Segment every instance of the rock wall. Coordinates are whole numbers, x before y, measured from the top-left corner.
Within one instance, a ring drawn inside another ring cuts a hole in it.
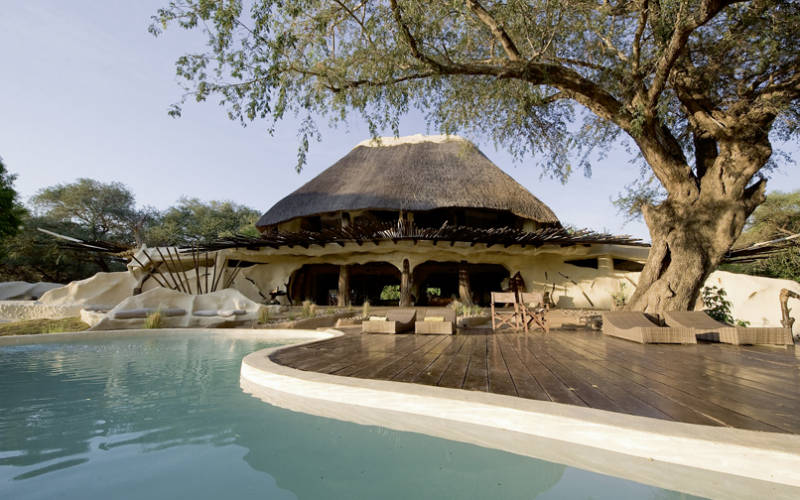
[[[100,272],[87,279],[72,282],[62,287],[51,290],[42,295],[39,301],[44,304],[51,305],[77,304],[110,309],[123,300],[132,295],[134,288],[137,284],[137,280],[133,273],[127,271],[106,273]]]

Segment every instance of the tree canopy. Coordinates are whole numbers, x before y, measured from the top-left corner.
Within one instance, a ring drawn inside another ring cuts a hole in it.
[[[702,125],[710,133],[731,136],[741,132],[740,117],[769,126],[779,116],[779,132],[787,137],[797,131],[798,109],[790,104],[800,92],[797,48],[800,7],[796,1],[672,0],[602,2],[581,0],[481,2],[475,0],[436,2],[409,0],[371,1],[354,0],[279,2],[272,0],[248,1],[249,11],[238,1],[176,0],[157,12],[150,30],[157,35],[172,22],[189,29],[199,27],[209,36],[205,52],[186,54],[177,61],[178,75],[186,81],[187,98],[203,100],[216,94],[234,119],[283,118],[287,112],[304,116],[300,131],[302,148],[317,134],[316,117],[320,114],[339,120],[352,110],[362,113],[375,132],[381,127],[396,127],[400,116],[414,106],[425,112],[430,124],[445,131],[465,130],[477,136],[488,136],[520,156],[542,151],[550,154],[540,163],[556,175],[565,176],[572,170],[569,154],[607,143],[623,131],[682,162],[678,169],[685,169],[694,146],[693,131]],[[651,165],[659,179],[670,174],[670,165]],[[578,118],[584,122],[580,129],[572,126]],[[594,114],[580,113],[577,103]]]
[[[194,243],[210,241],[223,237],[238,234],[257,236],[258,232],[254,224],[260,213],[254,209],[228,201],[217,201],[203,202],[195,198],[181,198],[176,206],[171,207],[162,213],[157,224],[152,227],[148,234],[148,241],[150,245],[190,245]]]
[[[790,236],[800,233],[800,190],[788,193],[778,192],[770,193],[765,202],[755,210],[744,231],[738,241],[737,246],[744,247],[752,244]],[[744,264],[733,264],[725,267],[731,271],[784,279],[790,279],[800,282],[800,240],[794,240],[795,244],[783,251],[764,259]]]
[[[72,183],[60,184],[42,189],[31,200],[39,215],[55,220],[74,223],[86,231],[86,239],[125,242],[133,240],[141,241],[141,233],[142,219],[147,219],[151,214],[144,210],[137,210],[134,195],[127,187],[118,182],[104,183],[92,179],[82,178]]]
[[[18,201],[18,196],[13,186],[15,176],[8,172],[1,158],[0,159],[0,241],[17,233],[22,221],[25,211]]]
[[[49,281],[63,283],[88,277],[99,271],[116,271],[124,269],[124,265],[103,255],[63,249],[53,237],[40,232],[39,228],[85,240],[101,240],[127,245],[189,245],[195,242],[212,240],[237,233],[253,235],[258,234],[254,224],[259,214],[256,210],[228,201],[215,201],[205,202],[195,199],[182,198],[176,205],[161,212],[150,207],[138,207],[133,192],[121,183],[104,183],[90,179],[79,179],[73,183],[61,184],[42,189],[31,200],[35,210],[33,214],[22,211],[20,232],[0,240],[0,280]]]
[[[204,30],[209,40],[206,50],[179,57],[176,72],[186,82],[184,99],[218,97],[232,118],[245,122],[262,118],[281,119],[289,113],[301,116],[298,166],[302,166],[310,139],[319,138],[318,116],[340,121],[354,111],[366,119],[374,136],[383,127],[398,133],[399,117],[414,107],[424,112],[429,125],[448,133],[458,131],[489,138],[521,158],[536,155],[545,171],[565,180],[576,167],[590,168],[588,152],[603,151],[622,134],[644,161],[644,189],[626,197],[643,212],[654,246],[630,305],[651,312],[687,308],[696,302],[702,284],[734,242],[751,212],[764,200],[765,172],[772,158],[771,131],[786,140],[798,132],[800,87],[800,3],[794,0],[584,0],[486,1],[352,0],[281,2],[270,0],[238,1],[174,0],[156,14],[150,30],[156,34],[171,24]],[[173,106],[172,114],[180,115],[180,103]]]

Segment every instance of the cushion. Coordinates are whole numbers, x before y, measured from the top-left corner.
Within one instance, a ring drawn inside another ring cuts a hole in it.
[[[146,318],[148,314],[151,314],[157,310],[153,308],[140,308],[142,309],[119,310],[114,313],[114,319],[125,319],[142,318]]]
[[[423,321],[436,322],[444,322],[445,318],[442,316],[426,316]]]
[[[388,319],[384,316],[370,316],[369,319],[369,321],[385,321]]]
[[[193,312],[194,317],[195,316],[202,317],[207,317],[216,316],[217,314],[217,310],[205,309],[203,310],[197,310]]]

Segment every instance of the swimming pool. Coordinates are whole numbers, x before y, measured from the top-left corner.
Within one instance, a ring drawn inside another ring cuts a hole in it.
[[[686,495],[554,463],[452,441],[297,413],[267,404],[243,392],[238,385],[241,360],[247,354],[274,344],[267,336],[221,333],[167,332],[114,335],[100,338],[74,337],[64,341],[0,347],[0,498],[26,499],[49,498],[302,498],[388,498],[686,498]]]

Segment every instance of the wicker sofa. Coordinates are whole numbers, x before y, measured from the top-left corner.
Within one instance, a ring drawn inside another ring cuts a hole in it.
[[[426,309],[423,314],[421,320],[416,321],[415,326],[415,334],[438,334],[451,335],[455,333],[456,312],[451,308],[437,308],[435,309]]]

